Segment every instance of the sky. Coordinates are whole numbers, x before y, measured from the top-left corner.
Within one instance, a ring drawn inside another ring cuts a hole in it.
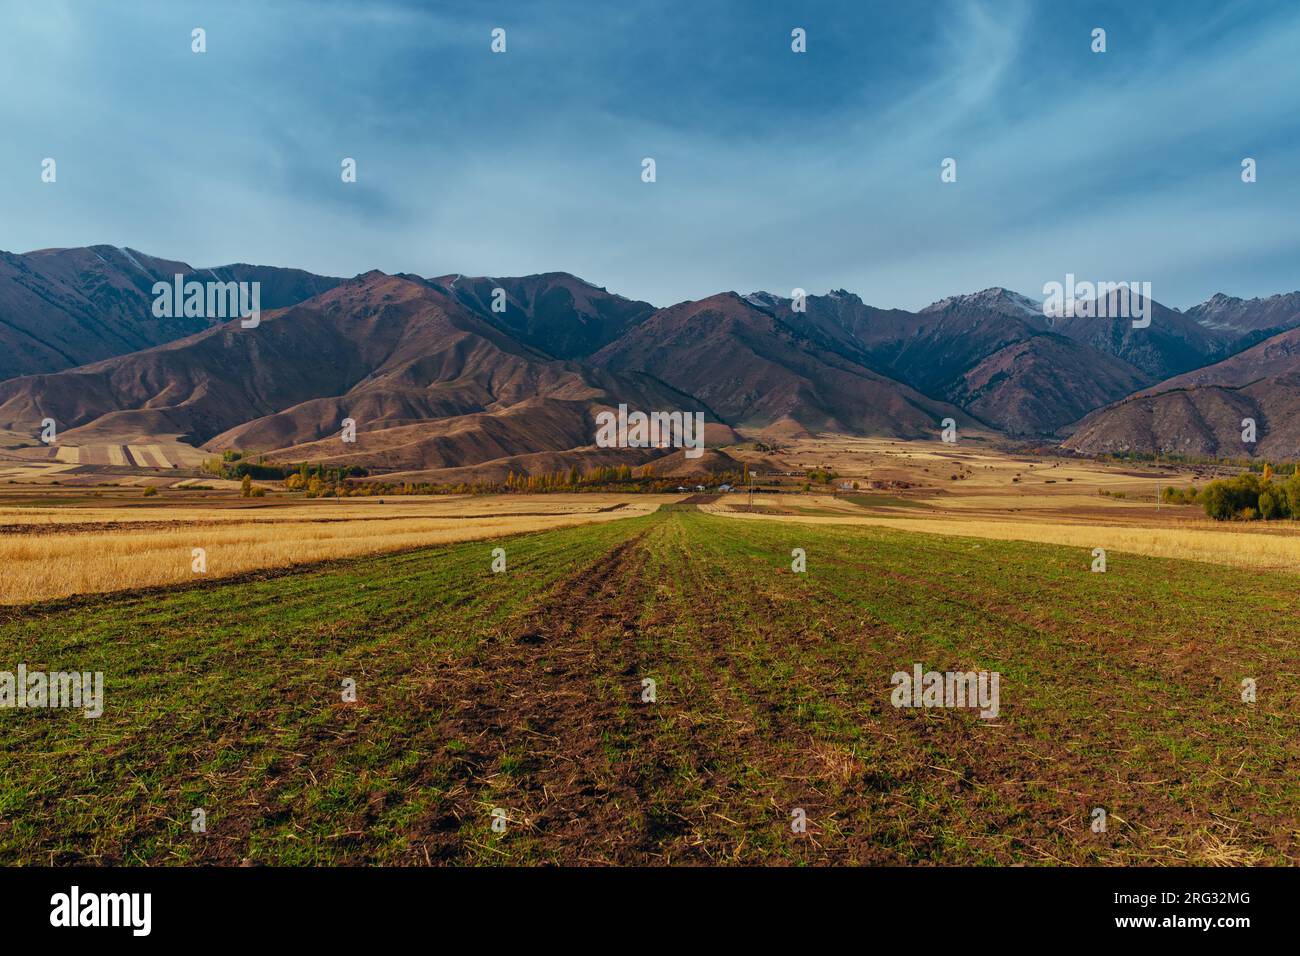
[[[131,0],[0,0],[0,249],[12,252],[107,243],[204,266],[246,261],[345,276],[369,271],[507,276],[560,270],[659,307],[724,291],[852,290],[872,305],[913,309],[947,296],[1001,285],[1039,298],[1046,281],[1151,281],[1154,299],[1183,309],[1219,292],[1251,298],[1300,288],[1300,2],[993,0],[769,2],[762,0],[658,0],[422,3],[393,0]],[[43,158],[57,160],[57,182],[41,182]],[[1256,160],[1257,182],[1241,182],[1241,160]],[[806,30],[807,53],[791,51],[792,29]],[[343,158],[356,159],[357,182],[341,181]],[[193,28],[206,30],[206,53],[191,52]],[[940,181],[943,159],[956,159],[956,182]],[[506,52],[492,53],[492,29],[505,29]],[[1106,53],[1091,52],[1096,27],[1106,29]],[[643,158],[655,159],[656,182],[642,182]]]

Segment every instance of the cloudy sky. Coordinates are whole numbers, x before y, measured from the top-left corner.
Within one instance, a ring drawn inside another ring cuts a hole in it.
[[[659,306],[724,290],[852,289],[873,305],[915,308],[947,295],[1001,284],[1037,296],[1046,280],[1152,281],[1155,299],[1184,308],[1218,291],[1253,297],[1300,287],[1300,2],[931,0],[780,3],[745,0],[418,3],[377,0],[132,0],[0,0],[0,123],[0,250],[110,243],[203,266],[242,260],[348,276],[364,271],[506,275],[562,270]],[[340,181],[341,158],[357,159],[358,183]],[[1241,183],[1242,158],[1258,160],[1258,183]],[[40,182],[42,158],[57,159],[57,184]],[[807,54],[790,51],[792,28],[807,30]],[[1107,53],[1090,52],[1093,28],[1107,29]],[[957,183],[940,182],[943,158],[957,159]],[[191,53],[192,28],[207,30],[207,53]],[[490,52],[492,28],[506,29],[507,53]],[[642,158],[656,159],[657,183],[641,182]]]

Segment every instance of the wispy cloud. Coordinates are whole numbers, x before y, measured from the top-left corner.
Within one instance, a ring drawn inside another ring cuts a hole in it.
[[[930,4],[826,2],[795,11],[748,3],[458,4],[360,2],[82,4],[55,1],[10,11],[0,43],[0,83],[21,93],[0,103],[0,247],[15,249],[109,241],[208,265],[241,258],[347,275],[366,270],[508,274],[564,269],[657,304],[733,289],[849,286],[874,303],[916,307],[943,295],[998,283],[1032,292],[1065,272],[1152,280],[1159,299],[1182,306],[1218,290],[1258,295],[1300,286],[1292,214],[1300,197],[1300,137],[1292,92],[1300,86],[1300,13],[1292,3],[1140,5],[959,0]],[[1259,160],[1260,182],[1241,185],[1237,165],[1246,154]],[[345,187],[337,174],[344,155],[357,158],[361,180]],[[1110,51],[1098,56],[1087,49],[1093,26],[1107,28]],[[58,185],[38,182],[42,157],[59,159]],[[507,28],[509,53],[489,53],[489,30]],[[790,53],[791,27],[808,29],[809,53]],[[207,28],[209,53],[190,54],[189,31]],[[958,183],[939,183],[939,161],[957,158]],[[659,182],[640,182],[641,157],[657,158]]]

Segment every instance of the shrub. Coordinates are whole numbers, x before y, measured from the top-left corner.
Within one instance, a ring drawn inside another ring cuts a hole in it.
[[[1219,520],[1227,520],[1237,515],[1249,520],[1254,520],[1259,514],[1260,495],[1263,490],[1259,478],[1253,473],[1247,472],[1231,479],[1212,481],[1203,492],[1201,497],[1207,516]],[[1251,511],[1249,516],[1245,515],[1246,510]]]
[[[1293,516],[1300,516],[1300,473],[1291,475],[1283,486],[1285,496],[1289,513]]]
[[[223,471],[223,476],[238,479],[248,476],[258,480],[278,480],[286,478],[291,470],[284,466],[260,464],[246,461],[240,461],[232,466],[226,467]]]
[[[1167,486],[1161,490],[1160,497],[1162,502],[1181,505],[1197,503],[1200,499],[1200,492],[1194,484],[1186,489],[1180,489],[1173,486]]]
[[[1214,481],[1207,486],[1202,495],[1203,506],[1207,516],[1216,520],[1229,520],[1233,515],[1234,511],[1230,494],[1226,482]]]
[[[1283,517],[1281,505],[1277,496],[1271,491],[1264,491],[1258,497],[1258,515],[1265,520],[1272,520]]]

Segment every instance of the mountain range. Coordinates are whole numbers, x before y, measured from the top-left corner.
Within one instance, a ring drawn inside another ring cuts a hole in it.
[[[271,461],[356,465],[424,481],[561,469],[579,459],[585,464],[640,463],[665,455],[665,450],[595,448],[593,415],[611,406],[704,412],[709,445],[729,444],[744,435],[789,438],[829,432],[912,439],[937,436],[942,419],[1007,439],[1057,442],[1073,452],[1300,457],[1300,308],[1300,292],[1247,301],[1220,294],[1184,312],[1150,302],[1151,326],[1136,329],[1128,319],[1046,318],[1038,302],[1000,287],[946,298],[916,312],[875,308],[844,289],[796,300],[765,292],[723,293],[662,308],[626,298],[564,272],[509,278],[368,273],[345,279],[246,263],[203,269],[109,245],[0,255],[0,430],[34,437],[47,416],[58,421],[60,440],[73,445],[140,443],[167,436],[210,451],[255,450]],[[262,317],[256,328],[242,328],[238,320],[154,317],[152,287],[179,274],[187,279],[260,282]],[[1257,421],[1258,443],[1242,445],[1242,418]],[[344,418],[356,421],[355,443],[339,438]]]

